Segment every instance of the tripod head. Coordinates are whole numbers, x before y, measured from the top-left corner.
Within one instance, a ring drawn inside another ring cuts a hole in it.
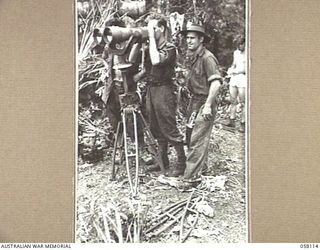
[[[119,70],[121,73],[123,81],[124,93],[119,95],[119,96],[120,103],[122,111],[124,108],[131,106],[129,107],[139,108],[141,103],[141,97],[136,91],[136,83],[134,80],[134,76],[132,73],[132,67],[133,65],[129,63],[122,63],[124,64],[119,64],[114,66],[113,69],[115,70]]]
[[[133,43],[129,41],[129,43],[126,43],[126,52],[122,55],[117,55],[120,53],[113,54],[113,56],[122,57],[122,62],[113,66],[113,70],[121,72],[124,93],[119,96],[120,103],[122,110],[126,107],[130,106],[135,108],[135,109],[139,108],[142,100],[141,96],[137,91],[137,83],[140,78],[144,75],[145,71],[144,67],[145,48],[144,44],[137,43]],[[139,68],[141,69],[139,73]],[[137,65],[140,64],[140,67]]]

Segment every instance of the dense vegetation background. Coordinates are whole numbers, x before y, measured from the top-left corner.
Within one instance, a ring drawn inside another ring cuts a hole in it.
[[[113,143],[107,140],[112,137],[105,113],[105,107],[101,99],[102,92],[104,87],[104,82],[108,80],[108,68],[106,63],[95,49],[97,46],[92,37],[95,28],[103,28],[107,20],[116,16],[121,18],[128,23],[135,23],[135,25],[145,25],[147,19],[156,13],[166,18],[170,25],[170,15],[176,13],[183,16],[183,26],[188,22],[200,23],[205,26],[208,34],[212,39],[206,46],[214,53],[220,64],[222,72],[231,65],[233,52],[235,48],[233,41],[240,36],[245,36],[245,15],[246,9],[245,4],[245,0],[173,0],[146,0],[146,12],[139,16],[135,16],[120,10],[123,3],[140,3],[144,0],[133,1],[127,0],[123,1],[115,0],[78,0],[77,4],[78,16],[78,70],[79,74],[78,78],[79,94],[79,145],[80,155],[84,154],[82,149],[96,143],[97,139],[100,145],[99,147],[94,147],[94,151],[98,149],[102,149]],[[181,37],[177,44],[181,52],[180,62],[184,62],[185,45],[184,41]],[[177,71],[178,77],[184,77],[178,72],[184,67],[183,63]],[[183,83],[183,78],[176,82]],[[98,159],[96,154],[92,159]]]
[[[77,58],[79,103],[78,116],[78,153],[76,203],[76,242],[181,242],[180,220],[169,227],[168,222],[159,224],[163,227],[168,226],[162,233],[153,234],[147,233],[158,219],[161,213],[173,205],[190,199],[190,193],[179,190],[174,186],[174,181],[169,185],[160,178],[159,173],[148,173],[139,179],[139,199],[131,199],[127,175],[124,166],[120,166],[116,181],[110,181],[114,135],[105,112],[106,108],[101,99],[102,92],[109,77],[110,69],[101,54],[103,49],[93,41],[93,32],[95,28],[103,28],[106,21],[116,15],[131,24],[145,25],[149,15],[161,15],[169,20],[173,13],[184,16],[184,25],[189,21],[203,24],[212,40],[206,45],[218,58],[222,71],[231,65],[235,38],[245,35],[245,0],[147,0],[147,12],[138,18],[119,10],[122,3],[142,2],[143,0],[132,1],[106,0],[77,0],[78,18],[78,49]],[[187,237],[186,242],[246,242],[246,222],[245,137],[242,133],[225,131],[216,122],[210,138],[208,166],[210,172],[208,176],[204,176],[201,185],[197,187],[196,196],[202,200],[195,209],[200,213],[198,219],[192,214],[188,214],[184,223],[185,228],[193,230]],[[177,98],[180,90],[185,87],[185,44],[183,39],[174,40],[174,34],[170,37],[179,45],[180,55],[176,70],[175,82],[177,86]],[[185,121],[183,111],[188,101],[180,95],[177,112],[178,128],[185,129]],[[221,102],[218,108],[217,118],[223,118],[228,113],[228,102]],[[175,151],[169,148],[169,158],[171,163],[175,162]],[[180,214],[176,214],[177,218],[185,209],[181,207]],[[223,93],[227,96],[228,92],[226,87]],[[195,226],[189,226],[197,219]]]

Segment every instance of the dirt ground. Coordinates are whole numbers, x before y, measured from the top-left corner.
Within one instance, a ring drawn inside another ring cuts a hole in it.
[[[161,233],[157,235],[151,233],[145,234],[146,230],[151,227],[151,223],[158,214],[170,205],[183,200],[187,200],[192,192],[183,192],[172,185],[164,184],[159,172],[152,172],[144,173],[139,182],[139,200],[133,200],[130,196],[128,179],[124,166],[120,168],[115,181],[110,181],[112,148],[107,150],[103,161],[93,164],[80,161],[78,167],[76,196],[77,200],[76,235],[77,242],[132,242],[128,236],[123,239],[119,239],[119,231],[131,231],[129,223],[139,212],[140,216],[140,224],[139,242],[155,242],[159,243],[166,242],[173,243],[180,242],[179,235],[181,228],[180,220]],[[210,171],[202,179],[202,183],[196,187],[194,196],[202,197],[205,211],[200,212],[195,224],[185,242],[237,243],[246,242],[247,238],[247,227],[245,163],[245,134],[235,131],[231,132],[223,129],[217,123],[212,132],[210,142],[208,165]],[[185,221],[185,228],[189,229],[195,220],[195,214],[190,213]],[[170,148],[169,158],[171,163],[175,162],[175,156],[172,148]],[[115,217],[113,225],[111,216]],[[116,230],[119,224],[123,226]],[[168,221],[161,226],[168,225]],[[118,232],[116,237],[114,232]],[[110,219],[108,223],[106,218]],[[137,202],[139,205],[137,210]]]

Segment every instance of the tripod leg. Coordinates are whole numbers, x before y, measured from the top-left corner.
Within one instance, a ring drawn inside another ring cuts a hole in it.
[[[131,192],[134,193],[132,182],[131,175],[130,175],[129,158],[128,150],[127,139],[126,119],[126,114],[125,110],[122,114],[123,130],[124,143],[125,155],[126,168]]]
[[[124,143],[123,130],[121,130],[118,141],[121,143],[119,147],[119,166],[122,166],[123,164],[123,159],[124,161],[123,155],[124,151],[123,146],[124,148]],[[123,128],[122,126],[121,129]]]
[[[121,131],[120,133],[122,122],[119,122],[117,126],[117,129],[115,137],[113,152],[112,159],[112,169],[111,176],[110,180],[115,180],[116,172],[117,174],[117,169],[115,165],[115,160],[116,154],[118,147],[118,142],[120,138],[120,141],[122,137],[121,135]],[[120,158],[121,160],[121,156],[120,154]]]
[[[147,138],[152,142],[149,145],[151,148],[152,153],[157,163],[160,167],[162,174],[166,173],[165,172],[164,164],[161,156],[157,146],[157,143],[152,134],[145,119],[144,118],[140,110],[138,110],[139,117],[141,118],[146,134]]]
[[[136,167],[135,178],[135,184],[134,191],[133,195],[136,196],[138,192],[138,185],[139,179],[138,181],[139,175],[139,156],[138,139],[138,135],[137,122],[137,118],[136,113],[134,110],[133,113],[134,131],[135,149],[135,163]]]

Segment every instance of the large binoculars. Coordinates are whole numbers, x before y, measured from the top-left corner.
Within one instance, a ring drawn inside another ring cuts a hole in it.
[[[136,38],[139,42],[143,42],[147,40],[148,38],[148,28],[146,27],[130,28],[126,28],[115,26],[108,26],[110,27],[102,28],[98,29],[100,28],[95,29],[93,33],[93,37],[97,43],[101,43],[103,39],[105,43],[120,43],[128,40],[133,37],[134,38]]]

